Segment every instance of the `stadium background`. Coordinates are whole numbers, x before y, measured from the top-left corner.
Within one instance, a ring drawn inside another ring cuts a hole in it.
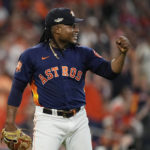
[[[118,36],[123,34],[127,36],[131,42],[132,47],[128,54],[123,70],[119,77],[113,81],[109,81],[95,75],[90,72],[87,73],[86,86],[87,105],[86,107],[90,122],[89,123],[91,128],[93,148],[95,150],[127,150],[131,149],[142,150],[150,150],[150,90],[150,28],[150,1],[146,0],[54,0],[0,0],[0,130],[2,129],[5,121],[6,113],[6,105],[12,82],[14,72],[19,55],[27,48],[32,46],[38,42],[42,33],[45,16],[49,10],[55,7],[68,7],[73,10],[78,17],[85,18],[86,21],[80,25],[80,34],[79,43],[82,45],[94,48],[100,55],[109,60],[115,56],[118,51],[115,46],[115,40]],[[33,119],[34,105],[32,101],[31,92],[29,87],[27,87],[24,94],[22,103],[18,113],[16,121],[18,126],[24,129],[28,134],[32,136]],[[2,144],[0,146],[0,150],[7,150],[6,145]],[[65,149],[62,145],[61,150]]]

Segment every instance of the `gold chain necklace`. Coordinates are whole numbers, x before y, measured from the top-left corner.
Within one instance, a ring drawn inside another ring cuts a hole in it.
[[[50,48],[54,56],[58,59],[59,59],[59,58],[57,54],[54,50],[50,44],[49,42],[49,44]]]

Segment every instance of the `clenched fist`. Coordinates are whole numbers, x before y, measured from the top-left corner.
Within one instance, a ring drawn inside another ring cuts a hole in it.
[[[124,36],[120,36],[116,41],[116,44],[121,53],[124,53],[125,54],[128,50],[130,47],[130,43],[128,39]]]

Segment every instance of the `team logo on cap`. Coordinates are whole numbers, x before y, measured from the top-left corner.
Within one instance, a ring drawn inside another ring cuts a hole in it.
[[[58,23],[64,20],[64,18],[58,18],[53,21]]]
[[[75,16],[74,12],[72,11],[70,11],[71,15],[74,16]]]

